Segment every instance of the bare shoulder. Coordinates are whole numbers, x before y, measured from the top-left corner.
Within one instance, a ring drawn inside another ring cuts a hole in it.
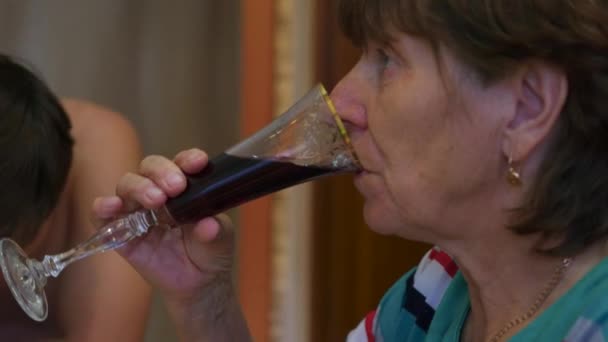
[[[149,298],[149,288],[143,280],[129,264],[114,252],[85,259],[69,267],[62,276],[62,282],[58,285],[57,300],[57,320],[66,333],[69,341],[106,341],[114,339],[120,341],[142,341]],[[63,99],[62,103],[72,122],[72,133],[75,142],[70,180],[72,185],[67,202],[67,245],[73,246],[90,237],[98,228],[91,218],[91,205],[96,197],[115,194],[116,185],[124,174],[135,171],[141,157],[141,150],[136,131],[124,115],[104,106],[81,100]]]
[[[91,204],[95,197],[114,193],[116,184],[125,173],[135,171],[142,155],[140,143],[134,127],[122,114],[100,105],[88,101],[69,99],[62,99],[62,104],[72,123],[72,134],[74,141],[72,165],[69,178],[71,215],[69,219],[75,229],[72,236],[77,242],[89,236],[96,229],[91,224],[89,213]]]
[[[141,157],[141,146],[135,128],[125,116],[109,108],[88,101],[69,99],[63,99],[62,103],[72,122],[72,134],[75,141],[71,177],[77,193],[75,198],[90,205],[94,197],[112,192],[116,183],[122,174],[135,169]]]
[[[76,148],[82,148],[94,150],[98,148],[107,148],[113,146],[112,141],[118,141],[121,145],[125,143],[134,144],[138,144],[136,131],[130,121],[123,115],[109,108],[88,101],[75,99],[62,99],[62,103],[72,123],[72,134],[76,142]]]

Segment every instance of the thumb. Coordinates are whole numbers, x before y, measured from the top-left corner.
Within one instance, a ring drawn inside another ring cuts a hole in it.
[[[183,229],[185,235],[184,238],[186,251],[190,259],[202,272],[212,276],[231,271],[233,262],[234,246],[235,237],[233,223],[226,214],[222,214],[215,217],[202,220],[193,227],[189,229]]]

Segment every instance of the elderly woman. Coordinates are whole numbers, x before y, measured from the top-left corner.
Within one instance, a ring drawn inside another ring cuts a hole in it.
[[[332,97],[347,126],[364,169],[354,180],[365,200],[364,215],[369,226],[377,232],[438,245],[427,254],[418,267],[405,275],[383,298],[378,308],[348,336],[354,340],[407,341],[560,341],[602,341],[608,337],[608,267],[606,241],[608,230],[608,74],[608,2],[599,0],[350,0],[341,2],[340,13],[345,32],[364,52],[356,65],[333,90]],[[249,338],[229,281],[232,247],[231,236],[214,219],[205,219],[193,228],[180,231],[158,231],[123,252],[127,259],[165,293],[166,300],[183,337],[234,340]],[[149,157],[140,164],[140,175],[127,175],[116,189],[119,196],[96,200],[95,209],[99,217],[108,217],[135,205],[156,207],[185,188],[184,173],[196,172],[206,165],[206,154],[192,149],[179,154],[172,162],[160,157]],[[180,282],[173,280],[179,272]]]

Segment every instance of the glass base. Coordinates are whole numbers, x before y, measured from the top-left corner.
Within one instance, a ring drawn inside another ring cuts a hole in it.
[[[44,321],[48,313],[48,308],[46,296],[43,288],[44,284],[40,284],[35,280],[34,271],[29,267],[28,258],[23,250],[11,239],[4,238],[0,240],[0,265],[4,278],[14,297],[25,313],[31,318],[36,321]]]

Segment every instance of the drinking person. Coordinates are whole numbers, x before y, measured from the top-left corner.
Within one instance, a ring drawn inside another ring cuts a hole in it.
[[[0,183],[3,190],[0,194],[0,237],[11,237],[21,244],[29,255],[38,257],[59,252],[92,235],[96,228],[91,219],[90,204],[95,196],[113,193],[113,187],[122,174],[135,168],[141,155],[139,142],[132,126],[119,114],[88,102],[68,99],[60,101],[40,78],[24,66],[5,55],[0,55],[0,152],[2,159],[0,166]],[[73,264],[58,281],[52,281],[47,284],[46,291],[50,305],[49,317],[45,323],[34,323],[20,308],[11,294],[3,278],[0,282],[0,340],[13,341],[32,341],[58,339],[68,341],[142,341],[149,303],[150,289],[143,279],[119,256],[113,252]]]
[[[359,61],[334,89],[332,97],[351,134],[353,145],[365,170],[355,177],[355,185],[365,198],[364,218],[375,232],[435,244],[417,267],[403,276],[387,293],[378,306],[348,337],[354,341],[602,341],[608,339],[608,248],[608,44],[608,2],[589,0],[496,0],[474,1],[442,0],[342,0],[339,8],[343,30],[364,51]],[[183,340],[237,341],[250,339],[230,279],[233,249],[233,232],[225,219],[208,218],[191,227],[167,231],[158,229],[122,250],[124,257],[161,291]],[[204,169],[208,157],[198,149],[179,153],[173,161],[155,155],[142,160],[138,174],[127,174],[117,185],[117,196],[97,199],[93,208],[101,219],[138,206],[157,207],[186,188],[184,175]]]

